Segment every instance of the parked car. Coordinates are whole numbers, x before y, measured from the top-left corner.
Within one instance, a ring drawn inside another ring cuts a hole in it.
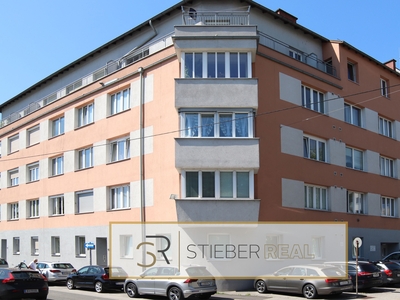
[[[47,279],[43,275],[36,271],[27,269],[11,268],[0,268],[0,299],[18,299],[33,298],[39,300],[43,300],[47,299],[48,292],[49,292]]]
[[[37,264],[37,268],[39,272],[45,276],[49,282],[66,281],[66,280],[68,276],[71,272],[76,271],[72,264],[71,263],[63,262],[38,262]]]
[[[254,284],[255,289],[260,293],[271,291],[287,293],[301,294],[308,299],[313,299],[320,295],[340,294],[345,291],[353,291],[353,285],[351,279],[343,270],[338,267],[320,264],[322,265],[300,265],[290,266],[280,269],[272,274],[261,276],[255,279]]]
[[[67,277],[66,281],[66,285],[68,289],[83,288],[89,288],[93,289],[97,292],[100,293],[106,290],[120,290],[122,291],[127,274],[121,267],[112,267],[110,276],[110,268],[94,265],[83,267],[77,271],[70,273]]]
[[[400,264],[397,263],[392,261],[379,261],[374,263],[386,276],[386,280],[385,284],[395,284],[400,283]]]
[[[357,261],[351,261],[347,262],[326,262],[326,264],[338,266],[339,267],[350,275],[353,283],[354,289],[356,289],[356,283],[357,281],[357,286],[359,290],[364,290],[369,289],[375,287],[382,286],[384,283],[384,279],[379,268],[371,262],[365,261],[358,261],[358,268],[356,262]],[[357,280],[355,279],[357,275]]]
[[[396,252],[391,253],[383,258],[382,257],[382,261],[389,261],[400,262],[400,251],[396,251]]]
[[[166,296],[170,300],[180,300],[192,296],[196,296],[201,299],[208,299],[217,292],[216,282],[214,278],[208,270],[202,266],[189,266],[180,268],[172,266],[159,266],[155,267],[151,267],[141,274],[139,278],[129,278],[125,280],[124,290],[130,298],[133,298],[148,294],[153,295]]]
[[[0,268],[7,268],[9,267],[8,263],[5,259],[1,258],[0,259]]]

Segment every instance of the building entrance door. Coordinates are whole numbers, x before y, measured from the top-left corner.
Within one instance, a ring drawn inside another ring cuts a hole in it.
[[[107,242],[107,238],[96,238],[96,255],[97,265],[104,266],[108,266],[108,253]]]

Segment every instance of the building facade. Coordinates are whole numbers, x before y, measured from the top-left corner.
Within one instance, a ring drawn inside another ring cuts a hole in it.
[[[40,260],[70,261],[77,267],[88,264],[88,252],[84,245],[92,241],[96,246],[92,256],[95,264],[106,265],[109,261],[109,222],[195,222],[199,221],[268,222],[348,222],[348,258],[355,257],[351,241],[356,237],[362,238],[361,256],[376,260],[400,248],[399,187],[400,104],[396,93],[400,75],[393,60],[383,64],[343,41],[331,41],[298,24],[295,17],[282,10],[274,12],[252,1],[200,1],[181,2],[65,67],[0,105],[2,116],[0,132],[1,159],[0,200],[1,255],[11,266],[38,256]]]

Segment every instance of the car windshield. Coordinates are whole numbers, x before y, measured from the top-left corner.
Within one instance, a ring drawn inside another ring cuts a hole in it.
[[[400,265],[396,263],[389,263],[389,262],[384,264],[391,270],[400,270]]]
[[[186,269],[187,274],[192,277],[193,276],[210,277],[212,277],[211,273],[204,267],[191,267]]]
[[[112,267],[111,270],[111,276],[114,277],[127,277],[128,275],[125,270],[120,267]],[[110,274],[109,271],[110,268],[104,268],[106,274]]]
[[[21,279],[38,278],[42,278],[41,274],[37,272],[12,272],[14,278],[17,279]]]
[[[371,263],[372,264],[360,264],[359,267],[362,271],[367,272],[379,272],[380,270],[375,265]]]
[[[325,268],[321,271],[328,277],[345,277],[346,275],[346,273],[342,270],[338,268]]]
[[[0,259],[0,264],[3,265],[7,264],[7,263],[4,259]]]
[[[53,264],[54,269],[55,268],[62,269],[71,269],[75,268],[71,265],[73,264],[67,263],[55,263],[57,264]]]

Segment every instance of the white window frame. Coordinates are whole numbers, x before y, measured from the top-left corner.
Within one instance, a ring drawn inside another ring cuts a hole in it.
[[[65,121],[64,116],[59,116],[61,117],[52,120],[52,127],[51,125],[52,131],[52,137],[55,137],[64,134],[65,130]]]
[[[84,244],[85,246],[85,236],[75,236],[75,253],[76,257],[86,257],[86,250]]]
[[[364,193],[357,192],[353,191],[347,191],[346,195],[347,197],[347,211],[348,213],[357,214],[366,214],[366,198]]]
[[[381,95],[387,98],[389,97],[388,88],[388,81],[382,78],[380,80]]]
[[[125,160],[130,158],[130,138],[128,137],[124,137],[110,142],[110,162],[115,162]],[[123,147],[123,149],[119,148]],[[122,154],[121,158],[120,154]]]
[[[314,236],[312,237],[312,241],[311,254],[315,255],[314,256],[314,259],[323,259],[325,256],[325,236]]]
[[[184,111],[180,112],[181,126],[181,137],[200,138],[254,138],[254,133],[253,128],[254,120],[252,111],[231,111],[220,110],[216,111],[208,111],[200,112]],[[227,122],[223,118],[224,115],[232,115],[230,123],[230,127],[231,135],[221,135],[221,130],[225,129],[223,123]],[[240,128],[239,126],[244,117],[247,118],[247,135],[238,135]],[[213,124],[204,124],[203,118],[207,116],[213,116]],[[206,135],[203,134],[203,129],[208,127],[209,125],[211,129],[210,134]],[[197,116],[197,120],[186,118],[190,115]],[[193,125],[187,124],[189,120],[196,122]]]
[[[38,254],[39,256],[39,237],[37,236],[32,236],[31,239],[31,255],[37,256]]]
[[[304,186],[304,204],[305,208],[310,209],[326,211],[329,211],[329,203],[328,190],[326,187],[306,184]],[[320,195],[320,196],[318,200],[318,195]]]
[[[221,251],[215,252],[214,252],[212,256],[207,259],[210,260],[219,260],[217,261],[224,260],[230,260],[235,258],[234,253],[226,252],[230,249],[227,249],[227,245],[231,245],[231,236],[227,233],[210,233],[212,234],[208,234],[208,244],[211,245],[222,245],[219,250]]]
[[[61,175],[64,173],[64,157],[62,156],[57,156],[59,157],[52,158],[51,161],[51,167],[52,173],[51,171],[52,176],[56,176]]]
[[[216,170],[187,170],[182,172],[182,194],[185,199],[223,199],[221,200],[230,199],[241,199],[245,200],[250,199],[254,199],[254,171],[250,170],[226,170],[222,171]],[[232,191],[233,197],[221,197],[221,172],[232,172]],[[203,176],[202,176],[204,172],[209,173],[214,173],[214,197],[204,197],[203,194]],[[237,174],[240,173],[248,173],[248,191],[249,197],[243,198],[238,198],[237,195],[238,190],[237,181],[238,179]],[[197,197],[188,197],[187,194],[186,188],[187,173],[197,173],[198,186]]]
[[[37,144],[40,143],[40,125],[35,125],[37,126],[32,127],[27,130],[27,144],[28,146],[32,146]],[[37,142],[36,140],[32,141],[31,136],[35,134],[36,136],[37,134]]]
[[[297,50],[296,50],[289,48],[289,56],[294,59],[299,61],[303,61],[302,57],[303,57],[302,53]]]
[[[363,127],[362,109],[348,103],[344,103],[344,121],[347,123],[354,125],[354,126]],[[359,120],[355,120],[353,111],[357,111],[359,116]],[[346,112],[347,108],[349,111],[349,115],[350,119],[347,119],[346,116]]]
[[[18,168],[8,171],[10,185],[8,186],[12,187],[20,185],[19,184],[19,169]],[[18,176],[15,176],[16,175]]]
[[[60,256],[61,251],[60,246],[60,237],[58,236],[51,236],[51,250],[52,256]]]
[[[19,218],[19,202],[14,202],[16,203],[11,203],[9,204],[10,214],[10,220],[18,220]]]
[[[398,200],[390,197],[386,197],[382,196],[381,199],[381,216],[388,217],[396,217],[397,201]]]
[[[133,236],[131,235],[120,235],[120,258],[133,258]]]
[[[92,146],[87,148],[78,150],[78,169],[80,170],[88,168],[93,167],[93,148]]]
[[[61,216],[65,214],[64,207],[64,196],[62,195],[57,195],[55,196],[51,196],[49,200],[50,215],[53,216]]]
[[[40,216],[39,207],[39,199],[34,199],[36,200],[29,200],[28,203],[28,214],[29,218],[38,218]]]
[[[19,134],[17,134],[8,138],[9,151],[8,155],[9,154],[19,151]],[[17,146],[13,147],[14,143]],[[14,149],[15,148],[17,149]]]
[[[307,108],[320,113],[323,114],[325,113],[325,94],[320,91],[314,89],[310,87],[303,85],[302,84],[301,89],[302,107]],[[306,92],[309,91],[309,94]]]
[[[304,135],[303,138],[303,157],[309,159],[317,161],[326,162],[327,162],[327,143],[325,140],[306,135]],[[312,148],[311,147],[311,142],[315,143],[315,155],[311,153]]]
[[[20,238],[18,237],[13,237],[13,254],[15,255],[19,255],[20,253]]]
[[[395,177],[395,162],[393,159],[382,156],[380,156],[380,174],[383,176],[385,176],[393,178]]]
[[[364,171],[364,151],[362,151],[362,150],[350,147],[346,147],[346,167],[356,170]],[[355,153],[361,153],[361,167],[359,168],[356,167],[355,157]],[[351,165],[349,166],[347,162],[347,156],[348,158],[347,151],[348,150],[352,151],[351,152]]]
[[[79,108],[78,109],[78,127],[81,127],[90,124],[94,122],[94,103],[91,103]]]
[[[94,194],[93,190],[84,190],[86,191],[82,191],[76,192],[75,197],[75,212],[76,214],[91,213],[94,211]],[[82,206],[80,202],[83,201],[89,201],[87,197],[91,197],[91,203],[89,203],[89,205],[86,203],[85,202],[85,207],[88,206],[90,206],[90,208],[85,210],[80,210],[81,206]]]
[[[130,88],[128,88],[115,93],[110,95],[110,99],[111,115],[114,115],[127,110],[130,109]]]
[[[130,185],[122,185],[120,186],[111,187],[110,190],[110,202],[109,204],[110,210],[116,210],[130,208]],[[126,194],[126,197],[123,196]]]
[[[169,249],[165,251],[164,250],[166,249],[167,243],[166,239],[162,238],[157,238],[156,241],[157,256],[157,260],[166,262],[164,255],[161,253],[164,253],[169,261],[173,260],[172,259],[172,242],[170,245]],[[157,233],[157,236],[164,236],[169,239],[170,243],[172,240],[172,238],[170,233]]]
[[[39,169],[39,162],[37,162],[27,165],[27,167],[28,173],[27,171],[28,178],[28,182],[32,182],[39,181],[40,178],[38,177],[40,176]]]
[[[394,128],[393,123],[392,121],[382,117],[379,117],[379,133],[385,136],[392,138],[394,138]]]

